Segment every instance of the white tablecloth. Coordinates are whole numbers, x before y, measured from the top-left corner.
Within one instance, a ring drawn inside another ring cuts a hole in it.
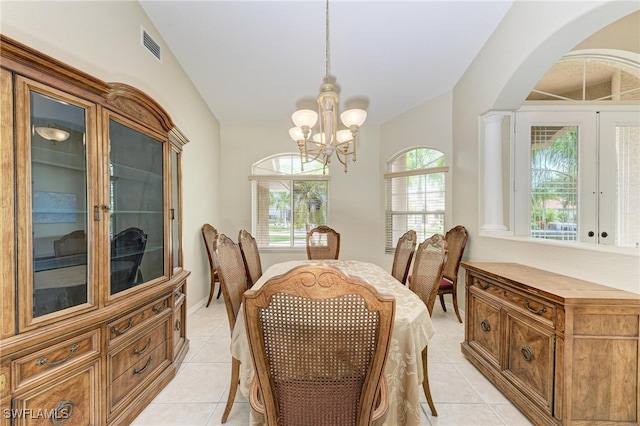
[[[423,377],[421,353],[434,333],[431,320],[426,306],[413,292],[393,278],[387,271],[372,263],[346,260],[323,260],[313,261],[306,260],[279,263],[269,267],[252,289],[258,288],[272,277],[284,274],[291,269],[300,265],[331,266],[337,268],[347,275],[360,278],[370,283],[380,292],[393,296],[396,300],[396,308],[392,339],[386,367],[386,372],[389,389],[389,409],[385,425],[391,426],[410,425],[419,425],[421,416],[420,398]],[[249,384],[253,377],[254,372],[241,308],[234,330],[231,343],[231,355],[241,362],[240,375],[240,391],[246,397],[248,396]]]

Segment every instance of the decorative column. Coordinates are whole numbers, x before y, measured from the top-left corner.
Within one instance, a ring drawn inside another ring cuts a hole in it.
[[[508,227],[504,226],[503,187],[502,143],[502,123],[505,117],[509,116],[510,112],[504,112],[492,111],[483,116],[484,128],[484,221],[481,231],[496,233],[496,231],[506,231]]]

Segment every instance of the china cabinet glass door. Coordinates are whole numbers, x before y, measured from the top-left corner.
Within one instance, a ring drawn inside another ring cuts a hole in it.
[[[110,220],[109,224],[110,246],[110,294],[113,295],[154,279],[161,277],[165,274],[165,249],[164,181],[164,142],[111,118],[109,118],[109,198]]]
[[[18,168],[20,175],[19,184],[27,198],[20,198],[20,209],[31,213],[21,217],[23,224],[19,241],[19,252],[29,251],[30,257],[21,257],[26,261],[21,268],[23,276],[31,278],[27,293],[20,296],[27,310],[21,310],[22,324],[27,325],[33,319],[92,302],[90,259],[92,254],[87,236],[92,229],[87,212],[91,197],[88,181],[90,174],[90,151],[87,147],[87,128],[90,118],[95,120],[95,107],[24,79],[18,79],[19,95],[18,104],[24,102],[26,108],[20,112],[27,115],[29,126],[19,133],[18,142],[19,151]]]
[[[181,217],[180,207],[179,176],[179,162],[180,154],[176,151],[172,149],[172,174],[171,178],[172,186],[172,206],[171,210],[172,228],[172,267],[174,270],[182,266],[180,258],[181,225],[180,221]]]

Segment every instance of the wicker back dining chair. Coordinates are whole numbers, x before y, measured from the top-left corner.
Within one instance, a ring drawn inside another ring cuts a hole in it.
[[[267,281],[259,290],[250,290],[245,294],[244,309],[248,340],[256,373],[251,384],[249,399],[254,415],[268,425],[354,425],[363,426],[384,421],[388,405],[386,378],[384,373],[395,312],[395,298],[379,294],[375,288],[363,281],[349,277],[334,268],[302,266]]]
[[[255,238],[247,231],[243,229],[239,231],[238,242],[247,274],[247,283],[249,288],[255,284],[262,275],[262,269],[259,250]]]
[[[217,241],[216,253],[218,264],[218,270],[223,296],[225,303],[231,335],[233,332],[243,298],[243,294],[247,289],[247,282],[246,273],[241,252],[237,244],[231,239],[224,234],[220,234]],[[232,357],[232,370],[229,395],[222,418],[222,423],[225,423],[233,405],[239,382],[240,365],[240,361]]]
[[[53,242],[54,248],[54,257],[61,257],[87,253],[87,240],[85,230],[77,230],[63,236],[59,239]]]
[[[460,323],[463,323],[458,309],[457,290],[458,275],[460,264],[468,238],[468,232],[464,226],[459,225],[449,230],[445,235],[448,253],[443,269],[442,277],[439,284],[438,294],[442,309],[446,312],[444,297],[445,294],[452,294],[453,305],[455,313]]]
[[[425,304],[430,315],[432,314],[434,305],[438,290],[438,285],[442,276],[443,267],[447,254],[447,244],[443,235],[436,234],[420,243],[416,252],[411,278],[409,282],[409,287]],[[422,352],[423,374],[423,389],[433,416],[437,416],[437,412],[434,405],[430,390],[428,376],[428,345]]]
[[[215,291],[215,284],[220,282],[218,274],[217,259],[216,251],[218,235],[218,229],[207,223],[203,225],[201,230],[210,268],[210,290],[208,300],[205,307],[209,306]],[[219,298],[223,287],[219,286],[217,297],[215,298]]]
[[[340,248],[340,234],[330,227],[322,225],[324,226],[319,226],[309,231],[306,236],[306,245],[307,255],[309,260],[326,259],[338,259]]]
[[[395,251],[393,262],[391,275],[404,285],[406,282],[417,242],[417,233],[413,230],[409,230],[399,238]]]

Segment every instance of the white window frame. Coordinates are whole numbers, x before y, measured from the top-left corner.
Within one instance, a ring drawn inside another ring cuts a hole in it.
[[[329,196],[330,190],[329,186],[330,177],[322,162],[318,160],[314,160],[307,162],[301,162],[300,153],[278,153],[262,159],[256,162],[252,166],[252,174],[248,177],[252,184],[252,214],[252,233],[255,238],[261,251],[302,251],[306,250],[306,244],[296,244],[294,224],[291,225],[289,244],[280,246],[262,244],[262,232],[257,215],[258,209],[258,186],[260,182],[276,181],[283,182],[287,182],[291,192],[290,201],[291,221],[294,222],[294,210],[293,205],[294,201],[293,192],[294,182],[306,181],[310,182],[315,181],[324,181],[327,185],[325,223],[319,223],[315,225],[328,225],[329,221]],[[273,174],[263,173],[259,173],[264,164],[277,161],[279,159],[287,159],[291,161],[292,166],[279,170]]]
[[[387,167],[388,173],[384,174],[385,184],[385,253],[394,253],[396,244],[398,239],[402,234],[410,229],[408,225],[400,229],[393,229],[393,217],[415,215],[437,215],[441,217],[441,234],[446,228],[445,220],[446,206],[446,174],[450,168],[446,164],[446,157],[443,151],[435,148],[423,146],[409,148],[395,154],[387,163]],[[394,195],[393,190],[393,180],[414,176],[424,176],[436,173],[441,173],[444,175],[442,209],[414,211],[408,211],[392,210],[391,206]],[[410,169],[398,171],[393,171],[393,164],[398,158],[411,152],[419,150],[431,150],[442,154],[445,165],[436,167]],[[418,240],[421,241],[432,235],[426,235],[424,231],[418,234]]]

